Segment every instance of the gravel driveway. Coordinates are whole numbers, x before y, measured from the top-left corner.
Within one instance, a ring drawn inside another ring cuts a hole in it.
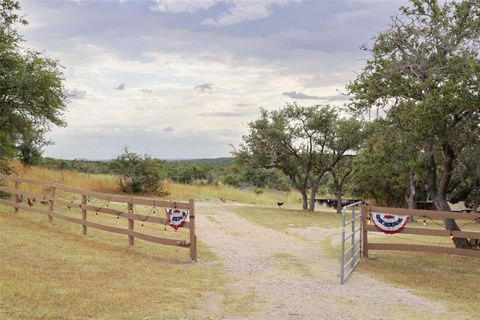
[[[292,232],[284,233],[254,224],[234,213],[229,204],[217,203],[198,203],[197,225],[199,238],[224,262],[231,281],[231,289],[240,294],[253,293],[253,301],[246,302],[245,309],[248,314],[229,319],[378,319],[462,319],[459,315],[449,314],[442,305],[411,294],[408,290],[394,287],[362,273],[355,272],[343,286],[339,284],[338,270],[339,266],[338,262],[312,241],[307,241],[297,236]],[[314,235],[316,240],[331,236],[339,230],[318,228]]]

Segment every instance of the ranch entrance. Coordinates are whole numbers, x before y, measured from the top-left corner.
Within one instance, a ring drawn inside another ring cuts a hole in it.
[[[413,252],[439,253],[475,257],[480,258],[480,250],[457,248],[453,247],[453,238],[462,238],[480,241],[480,232],[466,231],[446,230],[443,224],[443,219],[451,219],[463,221],[459,225],[460,229],[480,220],[480,213],[451,212],[369,206],[364,205],[359,201],[342,208],[342,241],[340,271],[340,281],[343,285],[361,261],[361,257],[368,258],[370,250],[391,250]],[[433,237],[437,239],[441,238],[450,240],[450,246],[440,242],[402,239],[410,243],[397,243],[388,242],[388,234],[398,240],[403,238],[396,237],[405,234]],[[382,234],[387,235],[380,241],[375,242],[375,238],[379,239]],[[416,221],[415,226],[409,226],[409,221]]]

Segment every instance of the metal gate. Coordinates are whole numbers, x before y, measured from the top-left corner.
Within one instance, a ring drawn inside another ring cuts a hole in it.
[[[360,201],[343,207],[342,212],[342,250],[341,255],[340,278],[341,284],[344,284],[349,275],[354,271],[359,262],[361,257],[362,237],[362,213],[361,211],[362,201]]]

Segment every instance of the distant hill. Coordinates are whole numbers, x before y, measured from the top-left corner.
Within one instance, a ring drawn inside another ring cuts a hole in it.
[[[206,165],[213,164],[228,164],[232,162],[233,162],[234,158],[232,157],[219,157],[219,158],[199,159],[186,159],[170,160],[166,160],[164,161],[171,162],[175,162],[190,163]]]

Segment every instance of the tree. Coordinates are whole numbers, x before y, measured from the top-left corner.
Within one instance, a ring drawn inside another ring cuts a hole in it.
[[[340,214],[342,210],[342,199],[345,183],[347,182],[353,171],[352,161],[354,156],[349,156],[338,162],[336,166],[332,167],[330,173],[332,177],[333,190],[336,197],[337,204],[336,209],[337,213]]]
[[[480,107],[479,102],[480,80],[480,2],[476,0],[467,0],[460,2],[447,2],[440,6],[436,0],[414,0],[411,7],[402,7],[400,15],[392,18],[391,27],[375,36],[373,47],[364,49],[370,51],[372,55],[362,73],[348,85],[349,92],[354,95],[353,110],[364,111],[374,107],[384,108],[387,118],[396,124],[397,128],[401,130],[404,140],[424,154],[424,162],[427,169],[428,192],[438,210],[449,211],[447,196],[452,175],[455,169],[457,157],[464,149],[476,144],[480,134]],[[445,228],[449,230],[460,230],[454,219],[444,219]],[[454,238],[455,247],[472,247],[467,239]]]
[[[360,194],[365,197],[372,198],[379,204],[398,207],[407,203],[409,208],[414,209],[416,205],[418,186],[423,178],[424,169],[419,160],[423,155],[419,153],[415,146],[404,140],[403,134],[393,122],[387,119],[377,119],[367,124],[365,131],[365,141],[363,147],[352,162],[353,171],[352,176],[353,181],[351,191],[355,194]]]
[[[3,0],[0,4],[0,140],[1,144],[0,151],[0,159],[10,159],[19,151],[18,146],[22,147],[22,156],[28,141],[35,141],[28,147],[35,146],[35,152],[42,151],[38,146],[46,142],[43,135],[53,125],[63,126],[65,123],[62,117],[68,101],[67,92],[64,86],[64,79],[58,62],[21,46],[24,41],[15,28],[19,25],[24,25],[28,23],[18,13],[20,6],[18,1],[10,0]],[[31,135],[25,140],[27,134]]]
[[[478,158],[480,147],[479,145],[464,150],[457,160],[458,164],[457,169],[452,176],[453,186],[451,186],[452,190],[449,196],[451,202],[455,203],[463,200],[467,206],[469,206],[475,211],[480,211],[480,162]]]
[[[22,131],[18,140],[16,148],[18,151],[18,156],[21,162],[25,165],[37,165],[41,162],[42,148],[52,142],[45,140],[43,130],[36,130],[33,128],[27,127]]]
[[[282,171],[291,181],[293,185],[301,193],[303,201],[302,206],[303,210],[314,211],[316,194],[323,175],[344,157],[348,151],[358,146],[359,131],[361,126],[357,121],[348,119],[339,119],[338,113],[330,106],[322,106],[302,107],[295,104],[288,104],[283,108],[269,112],[261,108],[261,117],[249,124],[250,130],[249,134],[243,137],[244,142],[234,154],[240,162],[246,163],[255,168],[276,168]],[[308,201],[308,190],[310,190],[310,201]]]
[[[110,168],[119,178],[118,182],[122,191],[128,193],[151,193],[164,194],[163,186],[164,168],[163,170],[164,162],[158,159],[154,159],[147,155],[143,156],[129,151],[127,146],[122,154],[121,154],[110,163]]]

